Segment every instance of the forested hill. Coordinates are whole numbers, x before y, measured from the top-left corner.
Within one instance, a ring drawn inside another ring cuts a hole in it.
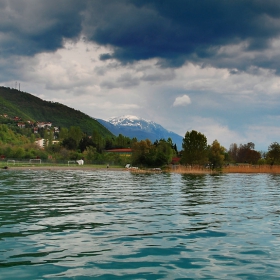
[[[0,87],[0,115],[6,114],[10,117],[20,117],[24,121],[29,121],[51,122],[54,126],[70,128],[72,126],[79,126],[83,132],[92,135],[94,130],[104,137],[110,137],[114,135],[96,120],[85,114],[79,111],[56,102],[45,101],[33,95],[14,89],[4,87]]]

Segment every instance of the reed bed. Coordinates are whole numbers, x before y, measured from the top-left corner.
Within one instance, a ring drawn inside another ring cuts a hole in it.
[[[222,168],[222,172],[227,173],[269,173],[280,174],[280,166],[278,165],[272,165],[274,166],[268,165],[231,165]]]
[[[186,174],[188,173],[193,174],[209,174],[213,172],[211,169],[203,167],[203,166],[196,165],[194,166],[188,166],[178,165],[176,166],[172,166],[168,171],[175,173]]]
[[[179,165],[179,166],[172,167],[169,171],[171,172],[185,174],[189,173],[192,174],[202,174],[223,173],[267,173],[280,174],[280,165],[272,165],[274,166],[268,165],[231,165],[225,166],[217,170],[212,170],[208,168],[206,168],[202,166],[183,166]]]

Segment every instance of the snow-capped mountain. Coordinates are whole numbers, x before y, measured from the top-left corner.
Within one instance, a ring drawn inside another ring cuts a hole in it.
[[[173,132],[167,130],[160,125],[152,121],[146,120],[145,119],[136,117],[136,116],[127,115],[125,116],[117,117],[113,117],[106,121],[99,119],[97,119],[100,123],[113,133],[116,136],[120,134],[131,138],[135,137],[139,140],[143,140],[148,139],[153,142],[157,140],[163,139],[167,140],[170,137],[175,145],[175,142],[179,151],[182,147],[182,141],[183,137]]]
[[[137,130],[140,129],[147,132],[156,131],[162,131],[166,132],[168,130],[166,130],[160,125],[155,123],[155,122],[139,118],[135,116],[127,115],[126,116],[118,117],[114,117],[109,119],[108,122],[112,124],[116,127],[120,128],[121,127],[129,127]]]

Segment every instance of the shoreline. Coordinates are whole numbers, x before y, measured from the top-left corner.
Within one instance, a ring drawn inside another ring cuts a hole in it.
[[[112,171],[124,171],[128,170],[125,168],[115,167],[110,167],[108,168],[104,167],[84,166],[37,166],[31,165],[33,166],[12,166],[2,167],[0,170],[5,171],[16,171],[23,170],[21,171],[28,170],[36,170],[62,171],[72,170],[91,171],[105,170]]]
[[[220,171],[215,171],[207,169],[199,168],[184,168],[163,170],[159,171],[150,169],[130,169],[122,167],[109,167],[109,168],[101,166],[85,166],[87,165],[79,166],[80,165],[74,166],[58,166],[54,165],[46,166],[47,165],[41,166],[32,165],[28,166],[5,166],[0,168],[0,171],[24,171],[28,170],[39,171],[73,171],[77,170],[84,171],[98,171],[103,170],[114,171],[129,172],[137,174],[154,173],[165,173],[188,174],[207,174],[211,175],[216,174],[240,173],[249,174],[280,174],[280,166],[267,167],[267,166],[239,167],[229,168],[228,167],[224,168]]]

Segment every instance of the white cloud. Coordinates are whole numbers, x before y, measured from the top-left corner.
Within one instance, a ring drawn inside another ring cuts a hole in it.
[[[115,109],[116,110],[121,110],[132,109],[136,109],[141,108],[136,104],[127,104],[125,103],[121,104],[117,104],[117,105],[110,102],[106,102],[102,104],[96,103],[97,104],[92,103],[91,105],[95,107],[104,109],[108,110],[112,110],[113,106]],[[119,115],[120,114],[116,115],[119,116]]]
[[[31,57],[14,57],[7,60],[0,59],[0,70],[4,70],[1,77],[4,85],[9,87],[14,85],[16,81],[21,84],[21,90],[34,94],[45,100],[59,102],[83,112],[95,118],[107,119],[113,116],[134,115],[152,120],[181,135],[192,129],[202,132],[207,136],[210,145],[215,138],[227,149],[231,143],[243,143],[254,142],[257,149],[265,149],[272,141],[279,141],[277,126],[279,122],[274,118],[278,115],[280,84],[280,78],[273,71],[259,68],[248,72],[238,71],[234,72],[224,68],[206,67],[188,63],[179,68],[164,68],[159,66],[156,59],[145,60],[127,64],[121,64],[113,59],[100,61],[99,56],[103,53],[111,53],[110,48],[102,47],[90,42],[81,40],[76,42],[66,41],[64,47],[53,53],[41,53]],[[267,127],[265,123],[269,114],[274,116]],[[258,127],[253,127],[253,116],[256,120]],[[273,131],[277,131],[277,135],[270,133],[268,127]],[[187,111],[183,107],[192,104]]]
[[[199,132],[204,134],[207,138],[207,142],[210,146],[212,144],[214,140],[220,141],[218,142],[227,149],[229,148],[230,144],[235,143],[246,143],[250,141],[246,142],[246,138],[238,132],[231,130],[227,125],[223,124],[218,120],[216,120],[212,118],[205,118],[198,116],[194,116],[196,117],[192,117],[189,121],[189,125],[187,131],[195,130]]]
[[[269,125],[265,125],[263,124],[259,125],[255,125],[249,126],[247,131],[246,136],[248,139],[252,139],[251,142],[255,143],[255,149],[258,150],[267,151],[270,144],[274,142],[280,142],[280,130],[279,126]]]
[[[180,96],[176,98],[173,104],[173,106],[185,106],[191,103],[191,100],[189,96],[187,95],[182,95],[184,96]]]
[[[237,145],[244,144],[251,142],[255,143],[255,149],[259,151],[267,151],[269,145],[273,142],[279,142],[280,136],[280,128],[276,126],[260,124],[261,125],[245,125],[244,131],[237,131],[230,129],[227,125],[223,124],[219,121],[211,118],[194,117],[190,119],[189,124],[188,131],[195,130],[204,134],[207,138],[207,142],[210,146],[214,140],[218,140],[219,143],[227,149],[229,148],[232,143],[236,143]]]

